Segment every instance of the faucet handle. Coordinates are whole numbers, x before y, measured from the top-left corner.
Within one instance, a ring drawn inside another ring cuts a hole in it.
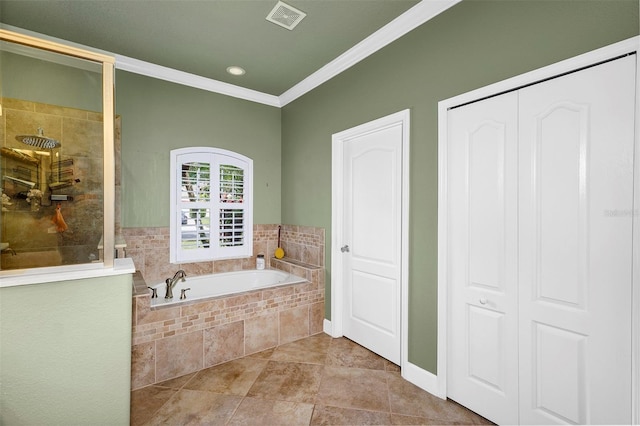
[[[181,289],[181,293],[180,298],[181,300],[186,299],[186,291],[191,289],[189,288],[184,288],[186,289]]]
[[[152,292],[151,298],[155,298],[159,297],[157,295],[157,290],[156,288],[148,287]]]

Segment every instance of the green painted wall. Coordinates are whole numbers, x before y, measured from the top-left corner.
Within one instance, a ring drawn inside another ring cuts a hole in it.
[[[130,408],[131,304],[132,282],[131,274],[109,277],[0,288],[0,425],[128,425]]]
[[[411,108],[410,210],[409,361],[433,373],[437,370],[437,102],[444,99],[634,36],[639,33],[638,0],[502,1],[466,0],[282,109],[282,223],[323,227],[327,229],[327,273],[331,267],[330,244],[331,236],[331,134],[407,108]],[[326,316],[330,318],[330,273],[327,285]]]
[[[222,148],[240,153],[254,160],[254,224],[281,223],[281,156],[280,109],[122,71],[116,71],[116,113],[122,117],[122,227],[169,227],[169,153],[172,149],[193,146],[205,146]]]

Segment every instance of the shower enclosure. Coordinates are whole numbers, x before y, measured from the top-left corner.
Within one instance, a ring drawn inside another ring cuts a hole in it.
[[[52,43],[34,44],[28,39],[0,29],[0,120],[0,186],[2,190],[2,210],[0,214],[0,269],[3,273],[34,268],[90,264],[104,266],[113,261],[114,197],[113,144],[114,126],[112,98],[108,114],[104,114],[105,92],[111,97],[113,90],[111,69],[111,95],[104,79],[104,62],[74,49],[60,49]]]

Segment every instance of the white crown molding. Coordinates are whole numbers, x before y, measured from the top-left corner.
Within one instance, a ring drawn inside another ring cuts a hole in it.
[[[422,1],[365,39],[288,90],[280,95],[281,106],[284,106],[310,91],[359,62],[419,26],[463,0],[422,0]]]
[[[115,65],[117,69],[229,96],[276,107],[282,107],[324,83],[402,36],[463,0],[423,0],[367,38],[283,93],[279,96],[272,95],[189,73],[113,53],[16,27],[1,24],[0,28],[19,33],[115,57],[116,61]]]
[[[121,70],[143,75],[216,93],[259,103],[271,106],[280,107],[280,102],[277,96],[264,93],[208,78],[162,66],[116,54],[116,68]]]
[[[121,70],[130,72],[179,84],[267,105],[281,107],[278,96],[272,95],[192,74],[113,53],[39,33],[1,23],[0,28],[17,33],[34,37],[106,55],[110,56],[115,58],[115,68]],[[53,60],[52,55],[39,57],[39,59]],[[72,63],[63,63],[56,59],[55,62],[68,65]]]

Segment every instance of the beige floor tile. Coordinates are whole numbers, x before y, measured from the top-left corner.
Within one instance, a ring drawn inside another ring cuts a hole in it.
[[[421,417],[405,416],[401,415],[391,414],[391,425],[431,425],[435,426],[450,425],[463,425],[467,426],[477,424],[469,421],[464,421],[448,419],[444,420],[440,419],[441,420],[428,419]],[[491,425],[494,423],[489,422],[485,423],[480,424],[487,424]]]
[[[391,414],[391,425],[409,426],[410,425],[437,425],[452,424],[450,423],[444,423],[440,421],[435,421],[431,420],[421,417],[408,416],[393,414]]]
[[[286,401],[275,401],[253,398],[245,398],[240,405],[228,424],[229,425],[308,425],[312,415],[314,404]]]
[[[324,367],[319,365],[298,363],[269,361],[267,365],[249,391],[247,396],[264,399],[309,403],[313,404],[315,401],[315,396],[318,391]]]
[[[450,411],[456,413],[456,414],[451,417],[460,424],[487,425],[493,425],[494,423],[472,411],[452,400],[446,400],[449,404]]]
[[[371,411],[359,410],[344,408],[316,405],[313,414],[310,425],[387,425],[391,424],[390,415],[387,413]]]
[[[336,367],[325,366],[324,374],[322,378],[322,383],[316,399],[317,404],[339,407],[375,411],[390,412],[386,378],[387,373],[383,371],[356,368]]]
[[[285,344],[281,345],[277,348],[289,347],[293,347],[310,351],[321,352],[328,352],[333,340],[335,340],[328,335],[323,333],[321,333],[306,338]]]
[[[270,358],[275,361],[282,361],[308,363],[324,365],[327,357],[327,353],[331,343],[331,337],[322,334],[282,345],[276,348]]]
[[[185,389],[214,392],[221,394],[245,396],[267,364],[267,360],[254,359],[248,358],[244,358],[232,361],[197,372],[194,378],[186,384]]]
[[[217,425],[225,424],[231,417],[242,400],[242,397],[227,395],[223,395],[210,392],[183,389],[179,391],[166,403],[162,407],[147,424],[152,425],[204,425],[206,424]]]
[[[131,392],[131,417],[130,422],[131,426],[136,426],[144,424],[152,418],[156,411],[158,411],[176,392],[176,390],[161,387],[149,386],[138,390]]]
[[[388,373],[389,397],[392,413],[425,418],[432,422],[446,424],[489,424],[486,419],[481,417],[469,410],[450,400],[443,400],[421,389],[405,380],[397,373]]]
[[[345,338],[339,338],[332,340],[328,353],[326,365],[345,367],[373,369],[378,370],[384,370],[387,362],[385,359],[361,346]]]
[[[273,348],[137,390],[132,392],[131,424],[135,426],[146,424],[178,425],[225,424],[240,425],[333,425],[337,424],[362,425],[372,424],[385,425],[484,424],[492,423],[450,400],[442,400],[402,379],[399,367],[345,338],[334,339],[324,333]]]
[[[246,358],[255,358],[266,359],[270,359],[276,348],[271,348],[266,350],[247,355]]]
[[[185,375],[156,384],[158,386],[170,388],[178,390],[182,388],[196,373],[190,373]]]
[[[393,363],[392,362],[385,359],[384,361],[385,367],[385,371],[393,372],[397,372],[399,373],[402,371],[401,370],[400,366]]]

